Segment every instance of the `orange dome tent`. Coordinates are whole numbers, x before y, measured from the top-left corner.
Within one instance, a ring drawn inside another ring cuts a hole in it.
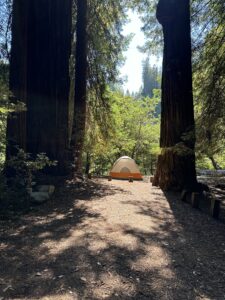
[[[122,156],[124,157],[119,158],[114,164],[112,169],[110,173],[111,178],[118,179],[128,179],[143,180],[142,175],[140,172],[139,168],[136,163],[133,159],[127,156]]]

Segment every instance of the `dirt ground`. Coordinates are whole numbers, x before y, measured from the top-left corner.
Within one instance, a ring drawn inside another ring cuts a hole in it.
[[[175,194],[167,194],[145,182],[107,181],[102,179],[88,182],[86,186],[79,186],[71,184],[59,189],[52,200],[42,206],[34,208],[30,213],[12,220],[2,220],[0,224],[0,299],[40,299],[44,300],[105,299],[143,299],[168,300],[205,299],[220,300],[225,299],[225,225],[179,201]]]

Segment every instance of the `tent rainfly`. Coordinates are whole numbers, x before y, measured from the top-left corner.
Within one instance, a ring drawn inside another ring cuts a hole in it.
[[[143,180],[142,175],[140,172],[139,168],[136,163],[133,159],[127,156],[122,156],[124,157],[119,158],[114,164],[112,169],[110,173],[110,177],[116,179],[128,179]]]

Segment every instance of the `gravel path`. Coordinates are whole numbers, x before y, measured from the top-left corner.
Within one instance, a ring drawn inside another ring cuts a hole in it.
[[[174,194],[166,195],[160,190],[144,182],[136,182],[95,180],[88,182],[85,187],[78,187],[71,184],[59,190],[54,200],[36,209],[27,215],[13,221],[1,221],[0,260],[0,299],[42,299],[46,300],[103,299],[149,299],[162,300],[211,299],[220,300],[225,299],[225,225],[180,202]]]

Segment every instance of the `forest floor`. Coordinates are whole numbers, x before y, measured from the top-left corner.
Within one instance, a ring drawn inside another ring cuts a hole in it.
[[[65,300],[86,299],[90,300],[99,299],[123,299],[186,300],[205,299],[220,300],[225,299],[225,224],[215,220],[179,200],[176,194],[164,194],[160,189],[152,187],[148,182],[107,181],[102,179],[87,182],[84,186],[71,183],[61,187],[57,190],[54,199],[43,205],[35,208],[27,214],[11,220],[0,220],[0,299],[20,299]]]

